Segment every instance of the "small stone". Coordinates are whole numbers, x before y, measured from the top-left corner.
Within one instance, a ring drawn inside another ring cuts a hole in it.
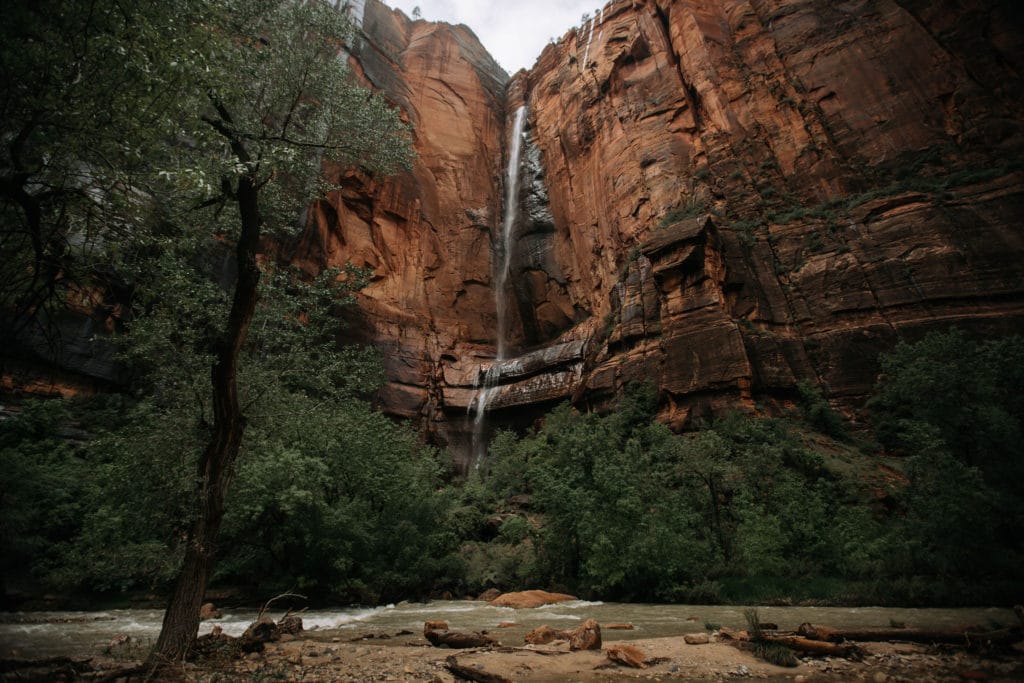
[[[874,683],[886,683],[889,677],[885,673],[881,672],[876,672],[873,677]]]
[[[694,645],[701,645],[709,643],[709,637],[707,633],[693,633],[684,635],[684,640],[687,644]]]

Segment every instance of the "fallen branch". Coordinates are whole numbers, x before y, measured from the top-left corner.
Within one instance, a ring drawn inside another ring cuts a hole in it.
[[[501,647],[493,650],[494,652],[503,653],[512,653],[523,652],[541,655],[542,656],[557,656],[571,654],[567,651],[563,650],[544,650],[527,647]]]
[[[272,603],[285,598],[299,598],[304,600],[308,597],[298,594],[289,592],[285,592],[272,598],[265,603],[258,612],[255,622],[259,622]],[[286,613],[285,617],[291,614],[290,609]]]

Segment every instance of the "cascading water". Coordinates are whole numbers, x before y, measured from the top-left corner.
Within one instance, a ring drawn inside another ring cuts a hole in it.
[[[583,60],[580,66],[583,71],[588,67],[589,52],[595,28],[601,24],[603,11],[602,8],[597,8],[594,19],[589,21],[589,29],[587,36],[584,53]],[[603,34],[603,30],[599,34],[598,39],[600,42],[600,39]]]
[[[509,163],[506,175],[506,192],[502,233],[502,263],[496,275],[495,286],[496,312],[498,328],[497,343],[497,360],[504,360],[507,356],[507,350],[509,326],[506,291],[510,271],[512,247],[512,234],[518,211],[518,189],[519,169],[523,134],[526,117],[526,105],[518,107],[516,112],[509,147]]]
[[[494,362],[483,374],[481,382],[478,374],[477,396],[468,409],[474,413],[472,441],[474,459],[478,464],[487,451],[484,437],[484,425],[487,406],[498,388],[501,361],[507,359],[509,328],[508,303],[506,292],[511,266],[513,232],[518,212],[518,185],[521,150],[527,110],[523,104],[516,110],[510,139],[505,184],[506,188],[501,238],[501,259],[495,274],[495,297],[497,324],[496,357]]]

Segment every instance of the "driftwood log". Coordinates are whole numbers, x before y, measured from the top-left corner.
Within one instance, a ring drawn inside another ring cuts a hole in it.
[[[899,641],[929,644],[969,644],[977,642],[1000,643],[1013,642],[1021,637],[1021,631],[1017,629],[1003,629],[989,632],[960,629],[945,630],[882,628],[870,629],[836,629],[830,627],[805,623],[798,628],[797,634],[809,640],[836,643],[848,641],[861,642],[878,642]]]
[[[860,656],[861,650],[852,644],[843,644],[814,640],[798,636],[763,635],[761,642],[774,643],[780,644],[802,653],[815,655],[848,658]]]
[[[498,641],[482,633],[472,633],[444,630],[431,630],[424,633],[426,638],[433,646],[438,647],[444,646],[455,649],[485,647],[497,644]]]
[[[445,666],[452,675],[459,679],[471,681],[478,683],[512,683],[511,680],[503,676],[470,666],[459,664],[454,656],[447,657]]]
[[[427,621],[424,625],[424,636],[434,647],[447,647],[455,649],[462,649],[492,646],[498,644],[497,640],[486,635],[486,632],[478,633],[471,633],[449,630],[447,623],[442,621]]]

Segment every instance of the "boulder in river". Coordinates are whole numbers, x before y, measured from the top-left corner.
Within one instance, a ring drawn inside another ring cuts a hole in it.
[[[200,620],[218,619],[222,618],[222,612],[216,608],[213,602],[203,603],[200,609]]]
[[[577,600],[576,596],[566,594],[554,593],[541,590],[531,590],[518,592],[505,593],[490,601],[489,605],[522,609],[536,608],[544,605]]]

